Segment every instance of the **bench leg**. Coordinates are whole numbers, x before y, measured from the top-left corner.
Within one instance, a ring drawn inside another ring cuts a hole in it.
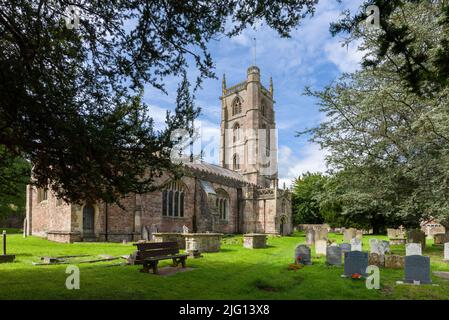
[[[145,263],[144,262],[143,267],[140,271],[140,272],[145,273],[149,273],[149,267],[147,263]]]
[[[184,258],[179,259],[181,260],[182,268],[186,268],[186,259]]]
[[[158,261],[154,261],[152,265],[153,271],[154,274],[158,274]]]
[[[176,267],[178,266],[178,262],[176,258],[171,259],[173,260],[173,266]]]

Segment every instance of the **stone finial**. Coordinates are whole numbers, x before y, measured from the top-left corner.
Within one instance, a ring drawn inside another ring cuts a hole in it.
[[[222,83],[222,94],[225,95],[226,93],[226,81],[225,74],[223,74]]]
[[[271,96],[273,97],[273,81],[271,76],[270,78],[269,91]]]

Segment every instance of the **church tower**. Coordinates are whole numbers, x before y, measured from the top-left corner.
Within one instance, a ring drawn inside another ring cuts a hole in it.
[[[220,166],[242,173],[248,181],[264,188],[277,186],[277,143],[273,94],[273,84],[270,78],[269,90],[263,86],[260,79],[260,69],[256,66],[248,67],[246,80],[228,88],[226,84],[225,76],[223,76],[221,101],[222,109],[220,148]]]

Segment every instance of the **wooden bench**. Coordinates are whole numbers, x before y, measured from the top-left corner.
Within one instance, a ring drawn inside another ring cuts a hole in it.
[[[179,263],[181,263],[183,269],[186,265],[185,261],[187,258],[188,254],[179,253],[179,248],[177,242],[160,242],[158,243],[138,243],[134,244],[137,248],[135,264],[142,264],[143,268],[141,272],[149,273],[149,269],[152,268],[154,274],[158,274],[158,261],[163,260],[172,259],[174,266],[178,266]]]

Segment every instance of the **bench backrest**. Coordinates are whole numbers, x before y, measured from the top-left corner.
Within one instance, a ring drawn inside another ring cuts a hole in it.
[[[138,250],[136,258],[139,260],[151,257],[154,257],[178,254],[179,252],[178,242],[158,242],[156,243],[139,243],[135,244]]]

